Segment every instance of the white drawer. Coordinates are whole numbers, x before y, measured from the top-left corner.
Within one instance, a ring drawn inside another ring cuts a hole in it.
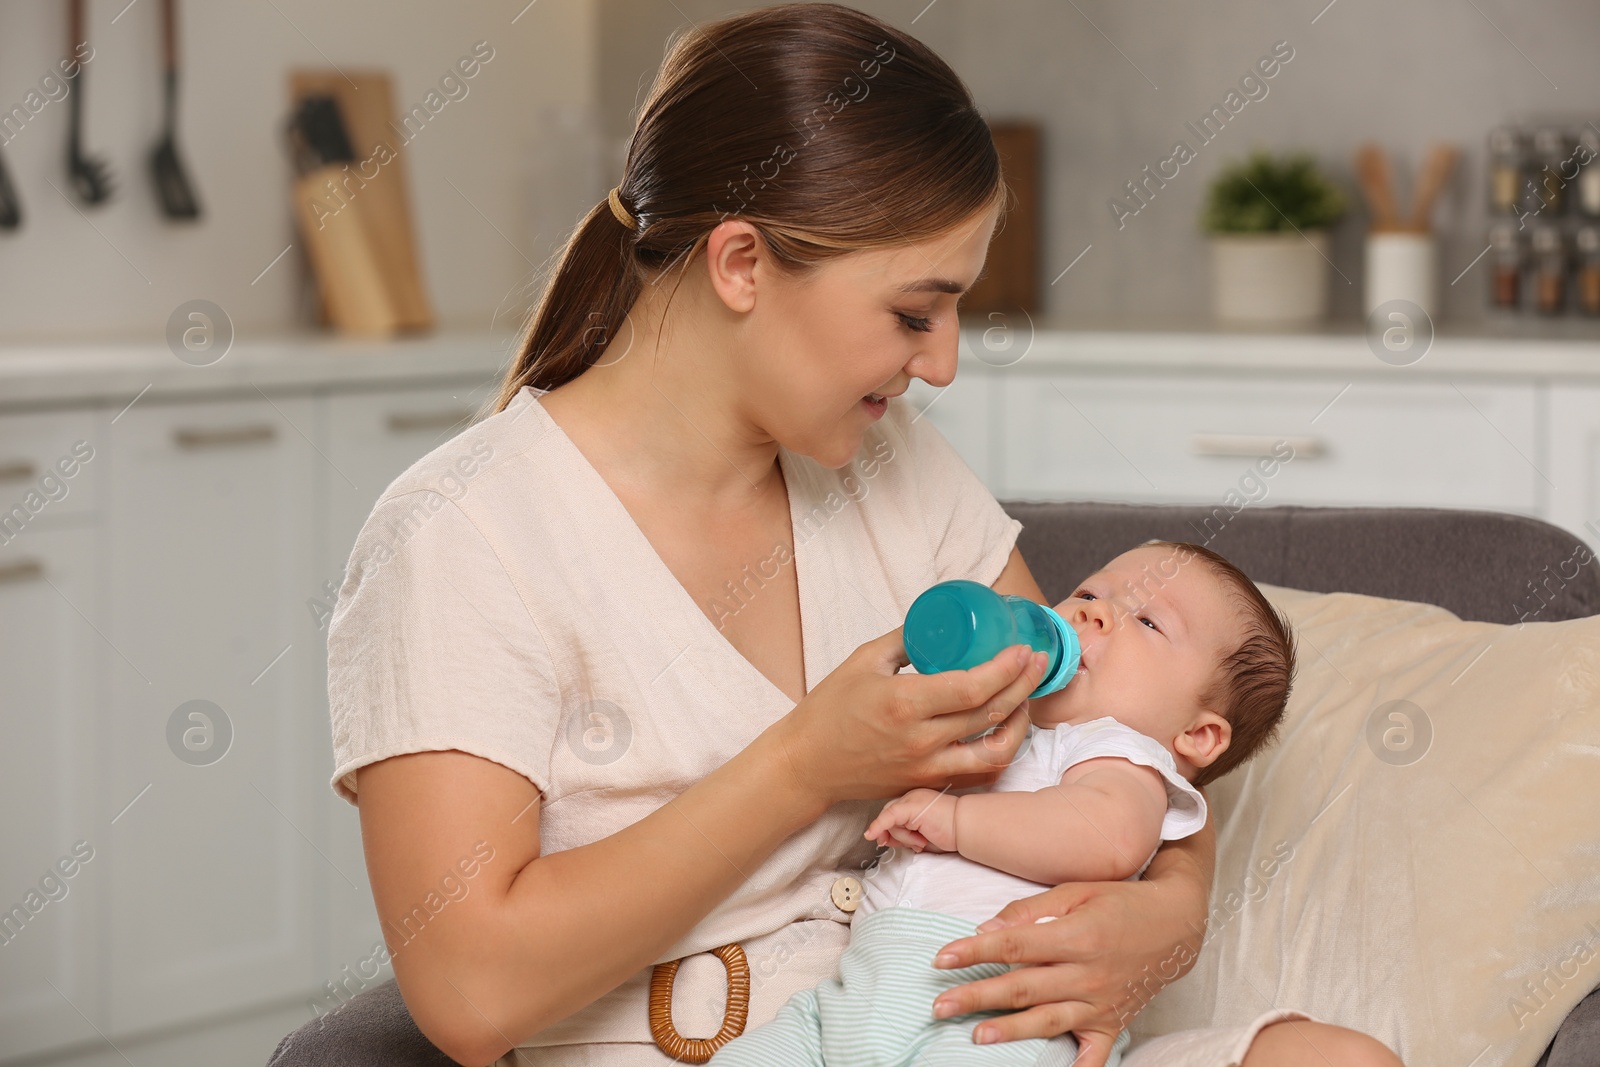
[[[97,507],[99,473],[104,464],[104,434],[96,428],[105,424],[104,418],[97,425],[95,412],[83,410],[66,412],[0,415],[0,521],[5,525],[0,541],[9,539],[34,522],[62,516],[87,514]]]
[[[1596,549],[1600,551],[1600,386],[1573,383],[1552,386],[1549,405],[1550,475],[1561,491],[1553,494],[1550,520],[1585,539]]]
[[[980,372],[963,370],[948,387],[940,389],[918,379],[912,379],[905,397],[940,433],[981,479],[993,489],[998,473],[993,464],[993,451],[990,446],[992,421],[990,395],[995,383],[991,376]]]
[[[1536,389],[1532,384],[1460,384],[1386,380],[1298,379],[1268,382],[1193,375],[1148,377],[1034,373],[1006,375],[1002,383],[1003,489],[1008,497],[1223,502],[1231,491],[1255,503],[1457,506],[1538,513],[1546,480],[1537,468]],[[1256,472],[1256,456],[1267,455],[1277,441],[1286,441],[1293,455],[1268,478]]]

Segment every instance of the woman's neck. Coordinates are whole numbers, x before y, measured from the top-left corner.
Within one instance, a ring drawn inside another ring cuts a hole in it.
[[[683,325],[689,318],[680,293],[677,320],[657,345],[655,324],[642,324],[636,332],[625,325],[604,355],[581,375],[540,399],[555,420],[616,489],[674,502],[679,507],[713,512],[746,507],[766,498],[776,471],[777,443],[743,416],[735,391],[738,379],[726,369],[726,360],[712,343],[696,344]]]

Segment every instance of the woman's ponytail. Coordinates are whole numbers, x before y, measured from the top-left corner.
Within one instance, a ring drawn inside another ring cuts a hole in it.
[[[493,410],[502,411],[525,385],[550,390],[580,375],[606,347],[620,327],[643,286],[632,252],[636,232],[621,224],[606,200],[589,211],[562,249],[555,271],[518,343],[518,358],[505,377]]]

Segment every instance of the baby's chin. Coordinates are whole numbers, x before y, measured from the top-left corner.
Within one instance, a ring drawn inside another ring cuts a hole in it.
[[[1029,698],[1029,714],[1033,723],[1042,728],[1051,728],[1069,720],[1071,713],[1068,703],[1068,686],[1041,697]]]

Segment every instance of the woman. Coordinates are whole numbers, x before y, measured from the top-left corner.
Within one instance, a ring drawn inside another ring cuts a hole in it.
[[[1014,543],[1019,528],[937,433],[896,399],[914,377],[944,387],[956,373],[958,296],[977,279],[1006,195],[991,137],[959,79],[924,45],[865,15],[833,4],[794,4],[724,19],[676,42],[641,113],[620,187],[579,224],[543,297],[491,416],[415,465],[384,493],[358,540],[328,639],[338,790],[359,804],[369,872],[404,1000],[425,1035],[460,1063],[669,1064],[674,1041],[715,1031],[725,998],[734,1030],[741,1012],[710,949],[751,975],[746,1025],[767,1021],[789,994],[832,973],[874,852],[861,833],[882,800],[914,787],[986,783],[1018,750],[1042,664],[1012,648],[973,670],[928,677],[909,673],[897,623],[912,599],[932,582],[960,576],[1043,601]],[[954,1012],[1025,1008],[984,1022],[979,1040],[1079,1033],[1086,1067],[1101,1067],[1137,988],[1198,948],[1215,846],[1211,828],[1161,851],[1141,883],[1068,885],[1007,908],[1012,925],[952,944],[953,964],[1039,962],[959,987]],[[1158,1039],[1130,1050],[1126,1063],[1397,1063],[1376,1041],[1287,1012],[1267,1012],[1248,1029],[1190,1034],[1184,1053]],[[668,999],[648,991],[654,963],[687,958]]]

